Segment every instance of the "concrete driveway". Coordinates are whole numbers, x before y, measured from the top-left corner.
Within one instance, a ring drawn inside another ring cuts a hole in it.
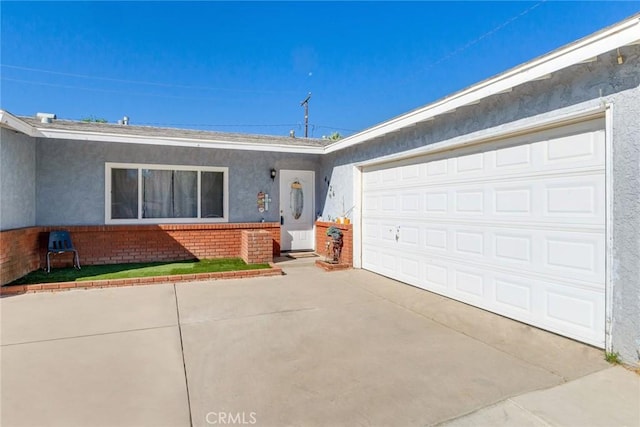
[[[496,424],[495,420],[523,422],[514,398],[567,383],[572,380],[612,369],[599,350],[358,269],[327,274],[312,265],[313,259],[282,261],[286,276],[267,278],[23,295],[1,299],[1,426],[176,426],[239,425],[282,426],[432,425],[452,420],[454,425]],[[530,426],[546,418],[540,413],[527,420]]]

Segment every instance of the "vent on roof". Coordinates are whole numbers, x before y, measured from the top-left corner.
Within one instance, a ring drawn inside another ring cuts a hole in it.
[[[40,119],[41,124],[42,123],[51,123],[52,121],[53,120],[57,118],[55,114],[51,113],[42,113],[40,112],[36,114],[36,118]]]
[[[129,123],[129,118],[128,116],[124,116],[123,119],[119,120],[118,119],[118,124],[127,126]]]

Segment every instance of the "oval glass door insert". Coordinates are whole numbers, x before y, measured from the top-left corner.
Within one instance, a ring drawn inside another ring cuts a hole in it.
[[[294,219],[299,219],[302,214],[304,205],[304,201],[302,185],[299,180],[295,180],[291,185],[290,196],[290,207],[292,215]]]

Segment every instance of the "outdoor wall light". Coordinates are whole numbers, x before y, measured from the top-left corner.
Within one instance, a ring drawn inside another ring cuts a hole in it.
[[[276,174],[277,173],[276,169],[272,168],[270,170],[270,176],[272,180],[275,180]]]

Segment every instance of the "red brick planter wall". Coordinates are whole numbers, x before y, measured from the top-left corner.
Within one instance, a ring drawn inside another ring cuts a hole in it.
[[[353,267],[353,239],[352,224],[340,224],[328,222],[316,221],[316,245],[315,252],[321,256],[326,256],[326,245],[331,239],[326,234],[327,229],[332,226],[334,226],[341,230],[343,234],[343,246],[341,256],[339,262]]]
[[[265,230],[241,230],[241,258],[248,264],[255,264],[268,263],[273,261],[272,234]]]
[[[37,227],[28,227],[0,232],[0,285],[3,285],[23,276],[37,269],[41,266],[40,257],[40,229]]]
[[[201,258],[239,257],[241,253],[241,230],[263,230],[269,233],[272,243],[273,254],[280,255],[280,225],[276,223],[242,223],[226,224],[133,225],[33,227],[0,232],[0,274],[1,284],[6,284],[46,264],[45,258],[49,231],[59,229],[70,231],[73,242],[79,252],[81,265],[87,265],[178,260]],[[72,266],[72,254],[51,256],[53,267]]]

